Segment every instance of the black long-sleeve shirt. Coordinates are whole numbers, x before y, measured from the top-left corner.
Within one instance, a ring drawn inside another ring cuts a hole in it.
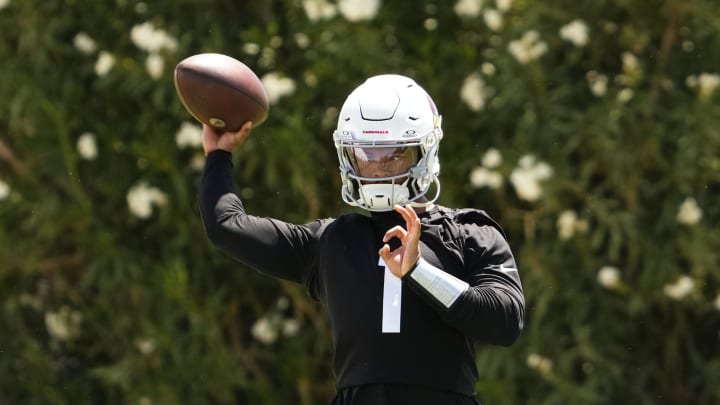
[[[401,286],[398,333],[382,333],[383,295],[386,271],[378,255],[384,233],[394,225],[404,225],[402,218],[394,212],[367,215],[349,214],[299,225],[247,214],[233,184],[231,154],[218,150],[208,155],[200,187],[199,200],[202,219],[209,239],[217,246],[241,262],[266,274],[304,284],[311,295],[324,306],[330,319],[335,350],[334,368],[338,390],[370,384],[397,384],[421,386],[473,396],[478,377],[474,355],[474,341],[498,345],[510,345],[518,337],[524,322],[524,297],[514,258],[500,227],[480,210],[453,210],[438,206],[419,215],[422,225],[420,244],[421,256],[430,264],[468,283],[470,287],[448,309],[442,306],[421,286],[404,277]]]

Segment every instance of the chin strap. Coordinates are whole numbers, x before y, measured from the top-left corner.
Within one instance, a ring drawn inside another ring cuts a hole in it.
[[[435,195],[429,199],[423,198],[422,201],[414,200],[408,203],[414,207],[426,207],[434,204],[439,197],[440,191],[441,186],[438,178],[437,177],[433,180],[436,187]]]
[[[409,181],[407,180],[401,184],[386,183],[368,184],[360,185],[358,192],[358,197],[353,198],[351,189],[345,185],[342,190],[342,197],[344,202],[352,206],[358,206],[370,211],[391,211],[396,204],[402,205],[408,204],[414,207],[426,207],[435,203],[440,194],[440,180],[434,177],[435,191],[434,195],[431,199],[423,198],[424,194],[420,196],[416,196],[414,200],[410,201],[410,191],[408,185]],[[349,180],[345,184],[352,184]]]
[[[402,184],[383,183],[375,184],[365,184],[360,186],[360,196],[364,203],[372,210],[391,210],[397,204],[405,204],[409,199],[410,192],[407,186],[407,180]]]

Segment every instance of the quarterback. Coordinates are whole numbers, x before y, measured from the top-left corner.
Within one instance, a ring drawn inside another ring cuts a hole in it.
[[[510,345],[517,339],[523,327],[525,308],[523,291],[515,259],[501,227],[482,210],[471,208],[449,208],[436,203],[440,193],[439,147],[443,134],[440,115],[431,97],[413,79],[398,75],[380,75],[369,78],[349,95],[341,109],[333,139],[337,151],[343,201],[364,211],[298,224],[247,214],[233,183],[231,153],[241,145],[251,130],[248,122],[239,131],[220,133],[205,125],[202,139],[207,158],[199,192],[199,206],[207,235],[213,244],[248,266],[269,275],[303,284],[311,296],[323,306],[331,322],[337,394],[332,404],[479,404],[475,388],[478,378],[475,356],[475,344]]]

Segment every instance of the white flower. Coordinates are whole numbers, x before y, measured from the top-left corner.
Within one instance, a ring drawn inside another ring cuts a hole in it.
[[[165,62],[163,58],[160,54],[154,52],[150,53],[146,59],[145,64],[146,69],[151,78],[158,79],[162,76]]]
[[[140,353],[144,355],[148,355],[152,353],[155,349],[155,344],[153,340],[149,338],[144,338],[140,339],[137,339],[135,343],[136,347]]]
[[[720,292],[715,299],[714,302],[714,306],[716,310],[720,311]]]
[[[526,154],[528,155],[523,155],[518,161],[518,166],[522,167],[523,168],[529,168],[533,166],[537,161],[536,157],[535,156],[531,154]]]
[[[536,201],[542,195],[542,189],[536,179],[528,174],[527,172],[516,169],[511,172],[510,181],[512,183],[519,198],[528,201]]]
[[[615,289],[621,285],[621,280],[620,271],[616,267],[608,266],[604,266],[598,271],[597,278],[600,285],[608,289]]]
[[[552,168],[545,162],[541,161],[537,161],[535,155],[529,154],[521,157],[518,162],[518,166],[522,169],[528,171],[531,175],[539,180],[545,180],[551,177],[553,173]]]
[[[592,94],[598,97],[601,97],[605,95],[607,91],[608,77],[595,71],[590,71],[586,74],[586,78]]]
[[[476,17],[480,14],[483,4],[483,0],[460,0],[455,3],[454,8],[455,13],[459,16],[469,18]]]
[[[676,218],[678,222],[684,225],[694,225],[698,223],[702,217],[703,213],[701,209],[698,205],[696,201],[693,197],[687,197],[682,203],[679,208]]]
[[[540,40],[537,31],[531,30],[528,31],[518,40],[511,41],[508,47],[510,52],[520,64],[524,64],[537,59],[543,55],[548,49],[547,45],[544,41]]]
[[[535,353],[528,354],[527,361],[529,367],[536,370],[542,374],[547,374],[551,372],[553,367],[553,362],[549,359],[545,357]]]
[[[192,158],[190,162],[189,166],[193,171],[200,172],[203,170],[205,163],[206,159],[204,154],[200,153],[196,153]]]
[[[502,156],[499,150],[493,148],[489,148],[485,153],[482,158],[482,165],[487,168],[491,169],[496,168],[502,163]]]
[[[643,72],[641,67],[639,58],[630,52],[625,52],[621,55],[622,63],[622,73],[615,77],[616,82],[622,85],[631,87],[636,85],[643,77]]]
[[[628,88],[623,88],[617,95],[617,101],[620,103],[624,104],[631,100],[632,99],[634,95],[634,91],[632,89]]]
[[[437,19],[433,18],[426,18],[424,22],[424,28],[429,31],[433,31],[437,28],[438,24],[438,23]]]
[[[272,66],[275,62],[275,57],[276,53],[275,49],[270,47],[266,47],[262,49],[258,63],[261,67],[266,68]]]
[[[303,33],[296,33],[294,36],[295,41],[299,48],[304,49],[308,48],[309,47],[311,43],[310,39],[307,34]]]
[[[636,71],[640,68],[639,60],[637,56],[630,52],[624,52],[621,56],[623,68],[624,73],[632,73]]]
[[[78,336],[80,332],[80,325],[82,321],[82,314],[73,310],[66,306],[62,306],[57,312],[47,312],[44,317],[46,329],[52,338],[59,341],[68,341]]]
[[[720,86],[720,74],[701,73],[698,80],[700,89],[701,95],[708,97]]]
[[[720,87],[720,74],[702,73],[698,76],[694,75],[687,76],[686,83],[689,88],[698,88],[698,93],[701,99],[707,99],[711,97],[718,87]]]
[[[114,65],[115,61],[115,57],[110,53],[106,51],[101,51],[99,55],[94,68],[96,73],[99,77],[103,77],[111,70]]]
[[[577,19],[565,25],[560,28],[560,37],[565,40],[572,43],[577,47],[581,47],[585,46],[588,42],[589,37],[588,33],[589,29],[585,22],[581,20]]]
[[[579,218],[578,217],[576,212],[572,210],[564,210],[559,216],[557,220],[556,225],[560,239],[566,240],[572,237],[576,232],[583,233],[587,231],[588,227],[587,221]]]
[[[282,75],[277,72],[271,72],[264,75],[261,79],[261,81],[268,95],[269,104],[274,104],[281,98],[287,95],[294,93],[295,89],[295,82],[291,79]]]
[[[577,213],[572,210],[564,210],[559,216],[557,220],[556,225],[560,239],[566,240],[571,238],[574,234],[575,230],[575,224],[577,221]]]
[[[309,20],[314,22],[323,19],[329,19],[333,17],[337,14],[337,10],[335,5],[331,3],[326,0],[303,0],[303,8]]]
[[[473,111],[481,111],[485,105],[486,90],[485,92],[485,83],[482,77],[477,73],[472,73],[464,79],[460,93],[461,100],[465,102],[468,107]]]
[[[503,26],[503,18],[502,14],[498,11],[493,9],[489,9],[482,13],[486,25],[493,31],[499,31]]]
[[[249,55],[257,55],[260,51],[261,50],[260,46],[256,43],[248,42],[250,43],[247,43],[243,44],[242,48],[243,52]]]
[[[155,187],[149,186],[146,182],[141,182],[130,189],[126,197],[127,202],[130,212],[139,218],[144,219],[149,218],[152,214],[154,206],[161,206],[167,204],[167,197],[162,191]]]
[[[481,166],[477,166],[471,173],[470,176],[470,181],[471,185],[477,188],[487,187],[493,189],[497,189],[502,186],[503,181],[503,177],[499,172],[491,170]]]
[[[200,126],[186,121],[181,124],[180,128],[177,132],[175,136],[176,143],[179,148],[196,148],[202,146],[202,129]]]
[[[262,343],[267,344],[271,344],[277,339],[278,335],[278,331],[274,322],[272,322],[268,317],[262,317],[255,322],[251,329],[251,333],[253,337]]]
[[[280,311],[284,311],[291,307],[290,306],[291,302],[289,298],[285,296],[282,296],[277,299],[276,304],[276,308]]]
[[[133,26],[130,33],[131,41],[140,49],[149,52],[149,53],[158,52],[164,49],[171,51],[177,50],[177,40],[169,35],[167,32],[162,29],[156,29],[152,22],[145,22],[145,23]]]
[[[542,193],[542,189],[540,185],[540,181],[549,179],[553,173],[552,169],[546,162],[537,162],[533,155],[525,155],[519,161],[518,167],[513,170],[510,175],[510,181],[513,185],[517,195],[521,199],[532,202],[538,200]]]
[[[10,0],[0,0],[0,10],[5,8],[10,4]]]
[[[89,35],[84,32],[79,32],[81,33],[76,34],[73,40],[74,47],[84,54],[88,55],[94,53],[97,47],[95,42]]]
[[[591,83],[591,91],[594,95],[598,97],[602,97],[607,91],[607,87],[608,79],[606,75],[600,75],[597,79]]]
[[[283,39],[281,36],[275,35],[270,39],[269,44],[272,48],[277,48],[281,47],[283,43]]]
[[[0,201],[8,198],[10,194],[10,188],[8,184],[1,180],[0,181]]]
[[[89,132],[85,132],[79,136],[77,143],[77,149],[79,154],[83,159],[90,160],[94,160],[98,154],[98,150],[95,135]]]
[[[287,337],[291,337],[296,335],[300,329],[301,324],[299,320],[292,318],[288,318],[283,321],[282,328],[282,334]]]
[[[511,8],[512,4],[512,0],[496,0],[496,5],[498,10],[502,12],[506,12]]]
[[[491,63],[487,62],[484,62],[481,66],[481,72],[487,76],[491,76],[495,74],[496,70],[495,66]]]
[[[665,285],[664,290],[665,295],[673,299],[678,301],[683,299],[691,293],[694,287],[694,283],[693,279],[688,276],[683,275],[678,278],[674,283]]]
[[[354,22],[373,19],[377,15],[380,5],[380,0],[340,0],[338,4],[338,8],[342,16],[349,21]]]

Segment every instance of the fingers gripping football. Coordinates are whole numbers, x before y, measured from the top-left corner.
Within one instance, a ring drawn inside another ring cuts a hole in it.
[[[379,255],[381,256],[392,273],[398,277],[402,277],[412,269],[420,258],[419,245],[421,223],[414,209],[408,205],[404,207],[397,205],[393,209],[401,214],[406,223],[405,229],[401,226],[396,226],[387,231],[383,238],[384,244],[379,251]],[[391,251],[389,244],[387,244],[392,238],[396,238],[402,243],[399,247]]]
[[[250,132],[253,123],[249,121],[244,123],[240,129],[236,131],[230,131],[222,132],[210,126],[203,124],[203,148],[206,155],[215,150],[220,149],[225,150],[232,153],[237,148],[244,143]]]

